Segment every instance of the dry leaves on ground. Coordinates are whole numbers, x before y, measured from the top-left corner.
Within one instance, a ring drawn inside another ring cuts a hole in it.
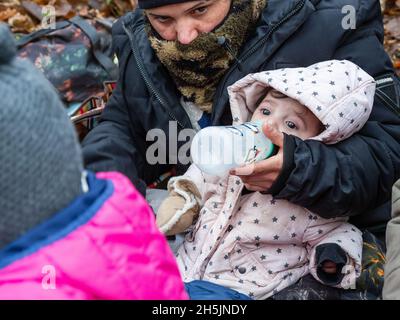
[[[384,15],[385,43],[385,48],[388,53],[389,54],[398,73],[400,76],[400,0],[387,0],[383,2]]]
[[[136,0],[108,0],[104,1],[98,0],[2,0],[0,3],[0,21],[5,22],[9,24],[13,32],[18,33],[29,33],[41,28],[41,23],[43,15],[42,10],[43,6],[51,5],[55,7],[57,19],[68,19],[78,15],[89,19],[100,18],[115,18],[121,16],[127,12],[133,10],[136,5]]]

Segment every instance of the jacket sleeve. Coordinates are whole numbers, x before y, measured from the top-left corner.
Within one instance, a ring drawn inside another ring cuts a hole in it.
[[[310,214],[311,220],[304,234],[303,240],[306,244],[309,257],[309,269],[314,278],[327,285],[343,288],[355,287],[356,279],[360,274],[361,270],[361,258],[363,241],[361,232],[353,226],[346,222],[344,218],[323,219],[314,215]],[[331,261],[337,264],[337,274],[327,274],[322,269],[322,264],[327,261]]]
[[[125,68],[129,57],[130,50],[125,50],[119,45],[129,45],[124,40],[120,26],[117,21],[113,28],[113,45],[119,59],[120,73],[116,88],[113,93],[103,112],[100,122],[85,138],[82,144],[83,148],[83,154],[86,168],[96,172],[103,171],[117,171],[122,173],[128,177],[143,195],[145,194],[146,185],[144,181],[139,178],[145,164],[142,156],[134,142],[144,140],[139,138],[135,139],[136,134],[134,130],[138,130],[141,126],[138,120],[129,116],[126,100],[124,96],[124,86],[126,73]],[[124,56],[120,56],[119,52],[124,52]]]
[[[360,214],[377,207],[390,199],[391,187],[399,177],[400,163],[400,117],[379,99],[375,96],[374,106],[369,119],[362,130],[345,140],[335,145],[328,146],[318,142],[308,140],[304,141],[294,136],[285,135],[284,144],[284,163],[280,175],[268,192],[276,197],[286,199],[326,218],[341,216],[350,216]],[[395,78],[390,60],[382,45],[383,34],[382,19],[378,1],[365,0],[361,1],[357,13],[357,27],[353,30],[347,30],[333,57],[335,59],[347,59],[358,65],[371,75],[376,77],[386,73],[391,74],[398,88],[392,91],[399,112],[399,102],[400,82]]]

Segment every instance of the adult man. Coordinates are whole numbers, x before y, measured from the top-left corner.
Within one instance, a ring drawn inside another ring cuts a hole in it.
[[[394,76],[391,63],[382,46],[383,31],[379,1],[363,0],[350,2],[357,28],[346,28],[346,16],[341,10],[350,3],[346,1],[304,0],[269,0],[213,0],[195,1],[173,0],[141,0],[138,7],[143,8],[121,18],[114,27],[114,43],[120,62],[120,78],[116,89],[103,115],[101,123],[84,140],[84,154],[87,167],[94,170],[118,170],[127,175],[144,194],[146,185],[174,166],[170,147],[176,138],[170,140],[169,121],[176,123],[179,132],[186,128],[198,128],[212,123],[216,125],[232,123],[227,97],[226,87],[249,73],[286,67],[307,66],[322,60],[335,59],[346,59],[354,62],[374,77],[384,76],[384,101],[377,98],[369,120],[362,130],[349,139],[333,147],[266,130],[266,134],[281,149],[277,155],[256,165],[254,173],[248,176],[237,170],[249,190],[267,191],[277,198],[283,198],[302,206],[326,218],[341,215],[353,216],[350,221],[362,229],[367,228],[376,232],[383,232],[390,215],[389,203],[391,187],[400,175],[400,126],[399,109],[394,84],[399,80]],[[169,156],[165,164],[150,164],[146,158],[146,150],[154,141],[146,141],[146,132],[157,127],[167,134],[165,153]],[[177,171],[182,174],[186,167],[177,163]],[[178,141],[178,149],[184,142]]]

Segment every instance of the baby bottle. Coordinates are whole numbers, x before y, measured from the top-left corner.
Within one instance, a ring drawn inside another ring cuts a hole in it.
[[[263,121],[257,121],[253,122],[247,122],[240,125],[230,126],[215,126],[207,127],[201,130],[194,136],[191,147],[191,156],[194,163],[205,173],[222,177],[228,173],[230,169],[256,162],[270,157],[274,151],[274,145],[264,134],[262,130]]]

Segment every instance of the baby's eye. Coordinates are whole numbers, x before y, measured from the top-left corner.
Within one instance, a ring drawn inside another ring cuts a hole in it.
[[[295,123],[291,121],[286,121],[286,124],[288,128],[293,129],[297,129],[297,127]]]
[[[262,109],[261,110],[261,111],[263,115],[267,115],[267,116],[271,114],[270,110],[264,108]]]

